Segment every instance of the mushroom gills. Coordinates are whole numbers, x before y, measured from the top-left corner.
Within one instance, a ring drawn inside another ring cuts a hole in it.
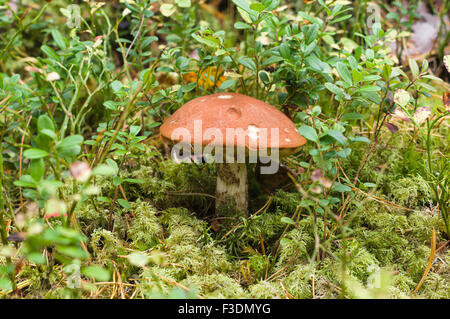
[[[247,168],[246,163],[217,163],[217,173],[216,196],[216,214],[222,215],[228,215],[229,213],[240,212],[247,215],[248,201],[248,189]]]

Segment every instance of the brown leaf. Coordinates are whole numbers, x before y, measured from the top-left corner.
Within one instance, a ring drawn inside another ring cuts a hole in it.
[[[445,110],[450,111],[450,92],[446,92],[444,93],[443,94],[443,98],[442,96],[443,101],[443,105]]]
[[[16,232],[18,233],[14,233],[7,237],[7,240],[10,241],[16,242],[20,242],[24,241],[26,237],[26,233],[24,232]]]
[[[396,133],[399,129],[397,126],[391,123],[386,122],[385,125],[392,133]]]

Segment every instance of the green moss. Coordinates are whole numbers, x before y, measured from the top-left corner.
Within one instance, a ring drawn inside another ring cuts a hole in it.
[[[157,244],[162,236],[162,228],[158,221],[157,214],[156,210],[148,203],[138,200],[131,204],[130,211],[135,213],[135,217],[128,231],[128,235],[132,242],[132,246],[143,250],[147,249]]]
[[[253,298],[260,299],[280,299],[284,298],[284,294],[282,289],[279,283],[275,282],[261,281],[257,283],[253,285],[252,285],[248,288],[250,296]]]
[[[108,231],[104,229],[97,229],[92,232],[91,237],[89,243],[93,251],[94,258],[97,263],[105,265],[107,268],[114,269],[113,261],[120,260],[119,255],[124,254],[124,250],[123,243],[113,232]]]
[[[297,265],[293,271],[283,280],[286,290],[296,298],[301,299],[308,299],[312,297],[312,269],[307,265]]]
[[[390,194],[391,199],[404,206],[409,207],[416,207],[427,203],[425,202],[431,198],[431,191],[429,186],[422,176],[418,175],[409,177],[404,177],[397,179],[390,180],[388,184],[388,194]]]
[[[314,249],[314,217],[308,217],[300,220],[298,227],[288,231],[280,243],[279,252],[279,256],[276,267],[281,268],[289,264],[292,265],[307,261],[307,257]],[[317,227],[322,229],[323,227]]]
[[[75,212],[75,214],[80,224],[88,235],[95,229],[102,228],[106,228],[108,223],[108,216],[109,210],[104,203],[97,202],[94,207],[91,201],[87,201],[80,204]]]
[[[249,265],[251,270],[251,274],[254,279],[260,280],[264,278],[268,265],[270,258],[266,256],[262,255],[254,255],[249,258]]]
[[[450,281],[448,276],[442,276],[433,272],[430,272],[424,282],[418,293],[418,297],[423,298],[442,299],[440,298],[446,299],[450,299]]]
[[[200,295],[207,298],[246,298],[247,295],[243,288],[239,285],[236,279],[230,277],[223,274],[212,274],[210,275],[193,275],[189,276],[184,280],[182,282],[184,285],[196,287],[198,290]]]
[[[340,254],[341,261],[345,258],[341,254],[346,254],[345,260],[347,261],[346,268],[349,274],[364,283],[366,283],[367,279],[371,273],[372,269],[379,266],[379,263],[375,256],[370,253],[359,241],[355,240],[349,240],[347,245],[346,250],[342,249],[337,253]]]

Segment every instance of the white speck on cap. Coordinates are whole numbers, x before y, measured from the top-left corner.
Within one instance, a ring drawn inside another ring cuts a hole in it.
[[[248,134],[247,132],[249,138],[254,140],[258,139],[258,133],[260,129],[257,126],[253,125],[249,125],[247,129]]]
[[[228,99],[232,98],[232,95],[219,95],[218,98],[221,99]]]

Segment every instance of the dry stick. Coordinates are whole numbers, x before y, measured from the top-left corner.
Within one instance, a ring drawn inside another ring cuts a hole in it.
[[[439,252],[439,251],[445,247],[449,242],[450,244],[450,240],[449,240],[446,242],[437,249],[436,249],[435,253]]]
[[[287,299],[297,299],[291,295],[284,286],[281,280],[279,280],[279,283],[282,288],[283,291]]]
[[[436,248],[436,235],[434,227],[432,230],[431,247],[431,249],[428,261],[428,264],[420,281],[415,289],[413,293],[415,294],[419,290],[426,278],[428,274],[431,269],[435,254]]]
[[[110,299],[113,299],[115,296],[117,288],[117,284],[116,286],[117,283],[115,279],[116,274],[117,273],[113,272],[113,277],[112,279],[115,284],[113,287],[113,291],[111,297],[110,295]]]
[[[136,35],[133,40],[128,49],[126,53],[125,58],[127,58],[131,49],[133,46],[136,40],[140,35],[142,29],[143,23],[145,19],[145,13],[144,15],[145,9],[142,13],[140,24]]]

